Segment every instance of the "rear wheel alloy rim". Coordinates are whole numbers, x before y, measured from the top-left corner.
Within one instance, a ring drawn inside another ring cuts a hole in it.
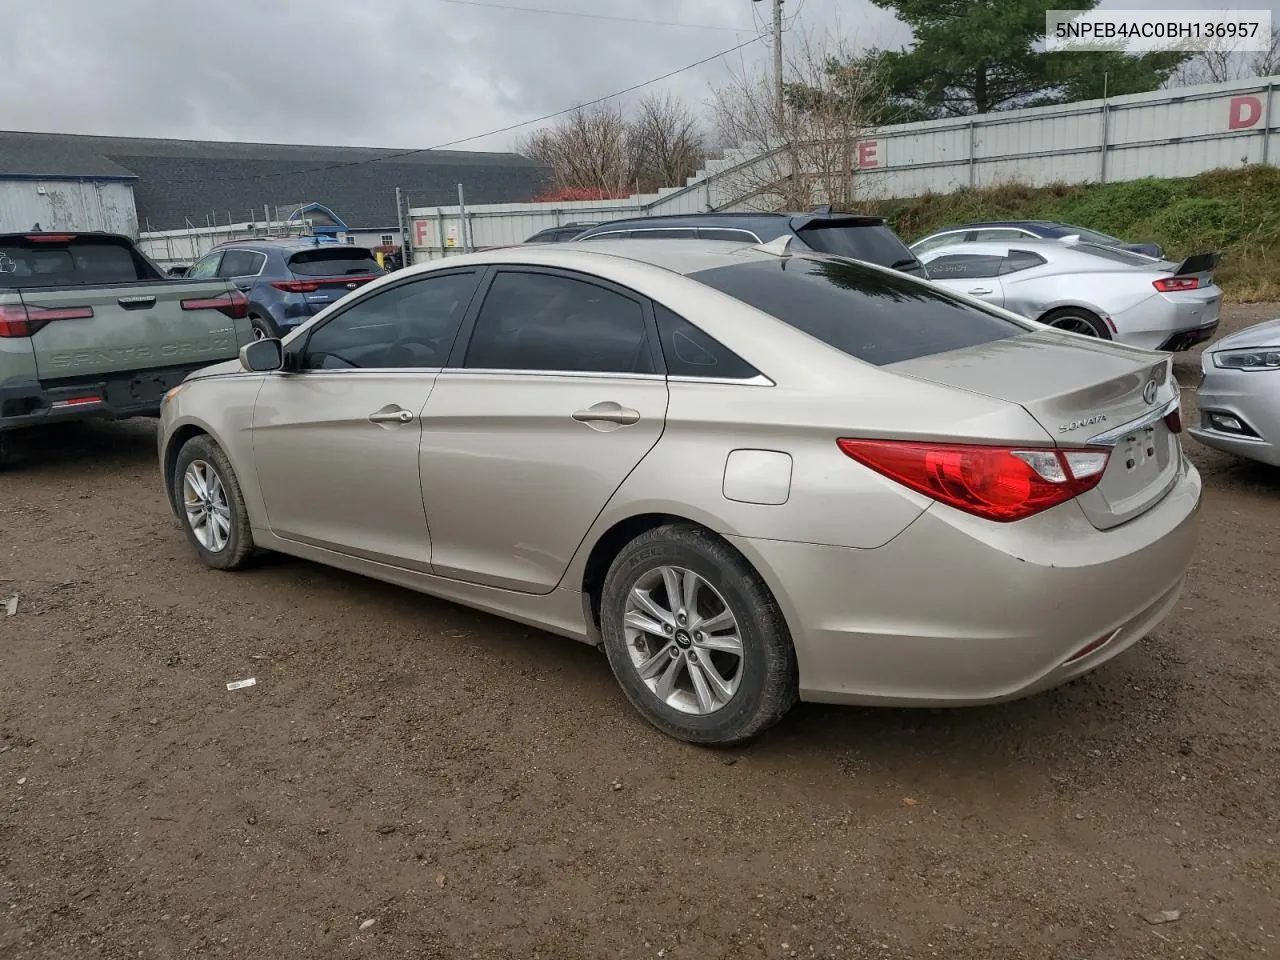
[[[664,704],[681,712],[696,715],[709,715],[725,707],[738,690],[744,667],[744,651],[736,617],[718,591],[700,575],[681,567],[662,566],[643,574],[628,594],[623,623],[626,642],[632,665],[651,692]]]
[[[1096,328],[1083,317],[1076,315],[1068,315],[1055,320],[1052,325],[1053,327],[1078,334],[1094,337],[1098,336]]]
[[[221,552],[227,545],[231,529],[231,514],[224,486],[216,471],[205,461],[195,459],[186,469],[183,479],[183,500],[188,524],[199,543],[206,549],[213,553]]]

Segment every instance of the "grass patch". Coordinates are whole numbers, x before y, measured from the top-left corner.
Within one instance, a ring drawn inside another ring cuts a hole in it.
[[[1280,300],[1280,168],[1252,166],[1231,170],[1218,170],[1183,179],[1148,179],[1110,184],[1055,185],[1039,188],[1014,183],[911,198],[871,202],[860,209],[888,217],[895,229],[908,243],[944,226],[973,221],[1016,219],[1048,219],[1098,230],[1133,242],[1158,242],[1175,260],[1198,252],[1217,251],[1223,256],[1215,277],[1229,300],[1240,302]]]

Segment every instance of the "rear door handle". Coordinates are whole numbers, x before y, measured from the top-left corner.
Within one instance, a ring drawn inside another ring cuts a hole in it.
[[[408,423],[414,420],[415,416],[411,411],[392,405],[369,415],[368,420],[373,423]]]
[[[607,401],[595,404],[586,409],[577,411],[572,414],[573,420],[584,423],[604,422],[622,425],[631,425],[637,423],[640,419],[639,411],[624,407],[612,401]]]
[[[986,288],[980,287],[971,289],[967,292],[971,295],[983,295],[990,294],[993,292],[991,288]]]

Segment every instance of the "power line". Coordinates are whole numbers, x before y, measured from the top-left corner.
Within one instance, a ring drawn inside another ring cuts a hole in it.
[[[494,2],[487,0],[439,0],[441,2],[459,5],[533,13],[626,23],[714,30],[730,32],[740,32],[748,28],[717,25],[644,19],[611,15],[523,6]]]
[[[731,54],[765,38],[762,34],[665,74],[606,95],[532,119],[511,124],[497,129],[424,148],[418,148],[390,153],[381,156],[290,171],[230,177],[173,179],[165,182],[172,183],[247,182],[331,171],[399,159],[432,151],[446,149],[558,118],[579,109],[596,105],[658,83]]]

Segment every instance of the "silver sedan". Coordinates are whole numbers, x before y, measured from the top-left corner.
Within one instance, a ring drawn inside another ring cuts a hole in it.
[[[1182,351],[1210,339],[1219,322],[1222,293],[1211,277],[1216,257],[1200,254],[1177,263],[1097,244],[1050,241],[1018,241],[1014,242],[972,242],[932,248],[919,255],[932,280],[944,286],[1006,308],[1031,319],[1079,334],[1115,340],[1153,350]]]
[[[287,336],[246,346],[239,361],[203,370],[169,393],[162,407],[159,449],[165,492],[198,558],[215,569],[241,569],[263,548],[366,574],[601,646],[626,696],[651,723],[674,736],[707,745],[740,742],[776,722],[797,699],[844,703],[961,705],[1013,699],[1081,676],[1132,645],[1173,609],[1195,544],[1201,480],[1181,451],[1179,396],[1168,357],[1051,330],[892,270],[806,251],[708,241],[621,241],[509,247],[416,266],[370,283]]]
[[[1188,431],[1205,445],[1275,466],[1280,466],[1280,318],[1256,325],[1220,340],[1202,354],[1203,379],[1196,392],[1201,422]]]

